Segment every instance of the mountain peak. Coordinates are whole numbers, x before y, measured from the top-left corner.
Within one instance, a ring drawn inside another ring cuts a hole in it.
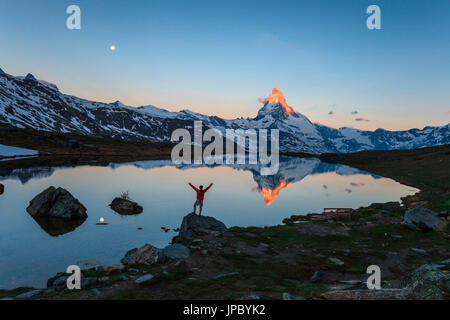
[[[283,93],[282,92],[279,88],[275,87],[272,91],[272,93],[265,99],[265,103],[277,103],[281,105],[286,113],[290,115],[297,113],[295,109],[288,105],[285,98]]]
[[[298,117],[297,111],[287,104],[286,100],[283,94],[279,88],[275,87],[272,92],[267,98],[263,99],[260,98],[259,100],[264,103],[264,107],[260,109],[258,113],[258,118],[264,117],[266,115],[271,115],[276,118],[282,119],[286,119],[290,116]]]
[[[36,78],[30,73],[29,72],[25,78],[25,80],[29,80],[36,81]]]
[[[5,73],[0,67],[0,75],[5,75]]]

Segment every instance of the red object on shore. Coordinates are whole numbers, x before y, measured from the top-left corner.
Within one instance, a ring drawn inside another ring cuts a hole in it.
[[[350,208],[324,208],[322,214],[329,215],[348,215],[352,213],[354,209]]]

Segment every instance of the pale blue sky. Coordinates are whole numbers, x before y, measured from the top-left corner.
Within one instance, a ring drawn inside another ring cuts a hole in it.
[[[385,128],[394,130],[450,123],[450,94],[450,0],[395,0],[239,1],[159,1],[45,0],[41,1],[1,0],[0,5],[0,67],[7,73],[21,76],[31,71],[37,78],[56,83],[62,92],[108,103],[117,100],[133,106],[152,104],[175,111],[183,108],[228,118],[254,116],[261,105],[256,98],[268,96],[275,85],[281,89],[290,105],[314,121],[335,127],[350,126],[365,129]],[[80,5],[82,13],[82,29],[69,31],[66,27],[66,7],[72,4]],[[380,5],[382,30],[366,29],[366,8],[372,4]],[[114,53],[108,49],[111,45],[118,47]],[[354,121],[358,117],[371,121]]]

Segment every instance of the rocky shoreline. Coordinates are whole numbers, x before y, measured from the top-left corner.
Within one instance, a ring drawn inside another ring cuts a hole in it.
[[[443,218],[420,207],[408,211],[405,206],[389,203],[373,205],[355,210],[350,216],[326,216],[319,214],[311,214],[304,216],[293,216],[284,220],[282,225],[260,228],[227,228],[219,221],[211,217],[201,217],[189,214],[183,218],[179,236],[174,238],[171,244],[162,249],[156,248],[149,244],[128,251],[119,265],[105,266],[100,262],[82,261],[82,290],[67,290],[66,285],[67,274],[60,273],[49,279],[45,289],[30,289],[17,295],[2,293],[2,298],[27,299],[282,299],[286,300],[309,299],[450,299],[450,236],[448,222]],[[368,276],[366,270],[369,265],[377,265],[381,268],[382,290],[368,290],[366,283]],[[17,293],[20,289],[9,291]]]

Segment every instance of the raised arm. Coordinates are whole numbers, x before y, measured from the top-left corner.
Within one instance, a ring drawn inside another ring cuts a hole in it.
[[[204,190],[205,192],[209,190],[207,189],[211,189],[209,188],[214,184],[212,183]]]
[[[190,183],[188,183],[190,187],[191,186],[195,191],[199,191],[195,186]]]

